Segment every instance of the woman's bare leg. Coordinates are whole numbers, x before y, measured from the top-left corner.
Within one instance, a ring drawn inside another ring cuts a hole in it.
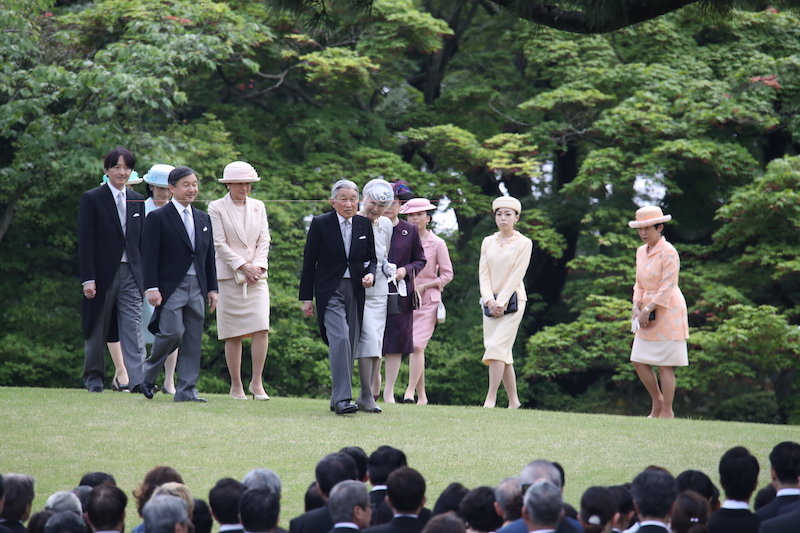
[[[664,402],[664,398],[659,388],[658,381],[654,372],[650,366],[646,364],[637,362],[633,362],[637,374],[651,397],[652,403],[652,408],[649,416],[652,418],[658,418],[661,414]]]
[[[266,395],[263,385],[263,380],[262,376],[267,356],[268,344],[268,330],[263,330],[253,334],[251,347],[252,369],[252,373],[250,385],[250,390],[256,395]]]
[[[399,372],[401,361],[401,354],[385,354],[385,378],[383,398],[385,403],[396,403],[394,396],[394,388]]]
[[[118,342],[107,342],[107,346],[111,356],[115,369],[115,373],[114,380],[121,385],[129,385],[129,379],[126,368],[124,364],[124,359],[121,347],[121,343],[117,341]]]
[[[165,379],[162,387],[164,391],[174,395],[176,391],[175,386],[175,372],[179,349],[176,349],[169,355],[165,361],[164,367],[165,371]]]
[[[659,376],[663,401],[663,405],[660,414],[660,418],[674,418],[673,405],[675,390],[675,377],[673,367],[663,367],[659,366]]]
[[[404,398],[414,398],[415,392],[416,391],[421,404],[427,404],[427,397],[424,388],[424,372],[425,368],[424,349],[416,346],[414,352],[409,355],[409,384],[404,394]]]
[[[225,339],[225,353],[227,365],[231,379],[231,384],[230,395],[235,398],[242,399],[247,397],[244,391],[241,375],[242,341],[241,337]]]
[[[490,408],[495,407],[497,399],[497,394],[500,384],[503,379],[506,365],[503,361],[497,360],[489,360],[489,387],[483,407]]]
[[[503,383],[509,399],[509,409],[517,409],[522,405],[518,397],[515,372],[513,364],[506,364],[503,375]]]

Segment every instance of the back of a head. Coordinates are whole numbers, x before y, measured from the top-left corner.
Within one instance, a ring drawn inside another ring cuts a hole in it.
[[[157,466],[147,472],[144,479],[138,489],[133,491],[133,496],[137,501],[137,511],[141,516],[144,506],[151,497],[155,489],[159,486],[165,483],[172,482],[183,483],[182,477],[174,468],[167,466]]]
[[[727,499],[748,502],[755,489],[760,468],[757,460],[745,447],[737,446],[724,453],[719,464],[720,481]]]
[[[233,478],[224,478],[217,481],[209,492],[209,505],[214,514],[221,525],[234,524],[239,524],[239,502],[242,495],[248,487],[244,484]],[[258,486],[256,488],[268,488]]]
[[[35,495],[33,477],[23,474],[9,473],[4,476],[4,492],[6,500],[0,518],[10,521],[22,520],[29,506],[32,505]]]
[[[521,518],[522,498],[521,485],[519,477],[508,477],[502,481],[495,490],[495,498],[503,513],[503,518],[507,521],[513,521]]]
[[[356,465],[358,474],[358,480],[364,481],[367,476],[367,470],[368,458],[365,451],[361,448],[357,446],[343,447],[338,453],[343,453],[351,457]]]
[[[466,528],[464,522],[454,514],[450,513],[444,513],[433,517],[428,521],[423,530],[422,533],[466,533]]]
[[[45,533],[87,533],[86,525],[82,517],[71,511],[61,511],[53,514],[47,521],[44,529]]]
[[[396,469],[407,465],[407,460],[405,454],[401,450],[388,446],[384,445],[375,450],[369,457],[368,462],[368,471],[372,485],[385,485],[389,475]]]
[[[81,486],[88,486],[92,488],[104,483],[109,483],[116,485],[115,478],[111,475],[107,473],[103,472],[91,472],[84,475],[81,479],[78,485]]]
[[[706,526],[710,512],[708,500],[701,495],[693,491],[683,491],[677,497],[672,512],[670,524],[673,533],[702,533],[708,530]]]
[[[334,453],[326,456],[317,463],[315,470],[315,477],[322,495],[326,497],[335,485],[344,480],[357,480],[358,476],[357,468],[355,463],[350,456],[340,453]]]
[[[527,515],[527,520],[532,524],[539,526],[548,526],[555,527],[560,520],[563,508],[563,501],[560,487],[549,481],[539,481],[531,485],[527,490],[524,499],[524,508]]]
[[[713,498],[715,486],[711,479],[704,472],[697,470],[686,470],[678,475],[676,479],[677,487],[680,492],[687,491],[692,491],[697,493],[704,497],[709,501]]]
[[[189,489],[184,484],[175,482],[168,482],[156,488],[151,498],[163,495],[172,495],[180,498],[185,502],[188,517],[191,522],[193,517],[194,503],[194,498]]]
[[[282,489],[280,477],[272,470],[265,468],[258,468],[253,470],[252,470],[245,475],[242,482],[247,489],[254,488],[266,488],[281,495]]]
[[[497,514],[494,504],[496,502],[494,489],[487,486],[483,486],[470,490],[461,501],[458,509],[457,514],[463,519],[467,526],[473,530],[481,532],[492,532],[503,526],[503,518]]]
[[[777,497],[777,492],[774,486],[770,483],[764,487],[757,492],[753,500],[753,506],[756,511],[773,501]]]
[[[142,516],[146,533],[175,533],[175,528],[176,524],[188,525],[189,521],[186,502],[182,499],[176,496],[168,495],[160,495],[154,497],[145,504],[142,511]]]
[[[423,505],[425,496],[426,484],[422,475],[417,471],[408,467],[401,467],[390,474],[387,483],[387,490],[386,497],[391,507],[396,513],[409,514],[417,514]]]
[[[81,503],[82,508],[85,512],[85,508],[88,497],[91,492],[93,487],[82,485],[72,489],[71,492],[76,495]]]
[[[798,484],[798,475],[800,475],[800,444],[790,441],[786,441],[780,443],[774,447],[769,456],[770,464],[779,482],[784,485],[789,485],[795,488]]]
[[[31,515],[27,525],[27,533],[45,533],[45,526],[50,517],[52,517],[55,513],[51,511],[41,511]]]
[[[257,532],[261,533],[270,531],[276,526],[280,512],[280,495],[266,488],[255,488],[246,490],[242,495],[239,504],[239,514],[243,528],[248,532]]]
[[[583,493],[580,504],[580,520],[583,525],[585,533],[599,533],[603,531],[607,523],[612,520],[617,512],[618,505],[612,491],[605,487],[595,486],[589,488]]]
[[[448,485],[440,494],[433,508],[432,515],[435,516],[450,512],[456,512],[458,509],[462,499],[465,497],[469,490],[460,483],[454,482]]]
[[[195,533],[211,533],[214,521],[208,504],[204,500],[195,498],[194,501],[194,508],[192,522],[195,529]]]
[[[45,510],[50,510],[54,512],[70,511],[82,517],[83,512],[81,503],[78,497],[71,492],[61,491],[53,494],[47,499],[45,506]]]
[[[320,493],[316,482],[312,482],[305,493],[304,500],[304,511],[307,512],[324,506],[325,502]]]
[[[331,491],[328,503],[329,512],[334,523],[345,522],[353,522],[353,507],[358,506],[364,509],[370,506],[369,497],[366,486],[363,482],[355,480],[346,480],[337,484]]]
[[[646,469],[635,478],[631,486],[631,492],[632,498],[637,508],[640,520],[651,519],[663,519],[668,516],[677,495],[677,485],[672,475],[664,469]]]
[[[525,466],[521,472],[520,479],[523,488],[526,488],[539,480],[547,480],[558,488],[562,489],[562,481],[561,474],[557,468],[549,461],[542,459],[538,459]]]
[[[108,531],[117,530],[123,520],[128,500],[127,495],[120,489],[114,485],[108,484],[102,484],[92,489],[86,503],[86,513],[92,528],[96,531]]]

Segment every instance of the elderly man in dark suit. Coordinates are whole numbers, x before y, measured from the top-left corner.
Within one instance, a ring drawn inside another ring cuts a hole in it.
[[[360,530],[369,527],[372,511],[366,486],[363,482],[355,480],[347,480],[339,483],[331,490],[329,501],[329,510],[334,525],[329,533],[356,533]]]
[[[205,402],[198,394],[196,386],[200,371],[200,355],[204,316],[204,305],[207,299],[211,313],[215,310],[218,296],[212,228],[209,216],[191,205],[198,195],[198,181],[195,171],[185,166],[171,170],[168,179],[172,200],[163,207],[150,213],[145,227],[144,274],[147,299],[156,308],[148,328],[155,336],[151,354],[143,366],[144,379],[141,392],[148,398],[153,398],[154,384],[166,359],[175,349],[180,348],[177,364],[178,380],[173,401],[186,401]]]
[[[141,325],[143,284],[141,251],[144,220],[144,196],[125,188],[136,161],[134,156],[125,148],[116,148],[105,156],[104,167],[109,182],[82,194],[78,219],[78,240],[80,273],[83,285],[82,320],[85,354],[83,377],[86,388],[91,392],[102,392],[104,387],[106,342],[112,325],[117,328],[129,380],[127,384],[115,383],[114,387],[134,389],[142,382],[142,366],[146,353]],[[112,332],[112,337],[117,338],[117,332]]]
[[[359,196],[357,186],[350,180],[339,180],[333,185],[330,201],[334,211],[315,217],[310,226],[305,247],[299,294],[304,316],[309,317],[315,315],[312,300],[315,296],[319,326],[323,340],[329,345],[329,361],[332,379],[331,409],[340,415],[355,412],[359,409],[352,402],[352,375],[354,363],[354,350],[359,338],[365,299],[365,289],[373,286],[377,264],[373,231],[369,220],[356,214]]]

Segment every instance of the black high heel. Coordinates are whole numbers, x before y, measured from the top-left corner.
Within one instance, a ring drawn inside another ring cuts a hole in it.
[[[112,382],[111,387],[114,391],[121,392],[125,391],[126,392],[130,392],[129,385],[130,384],[123,384],[125,385],[120,384],[120,383],[117,377],[116,376]]]

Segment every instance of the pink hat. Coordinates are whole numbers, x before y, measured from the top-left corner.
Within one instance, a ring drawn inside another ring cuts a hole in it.
[[[401,214],[408,214],[421,212],[425,211],[436,210],[436,206],[432,204],[429,200],[422,198],[412,198],[405,203],[401,208],[400,211]]]
[[[226,165],[223,174],[223,178],[218,180],[221,183],[243,183],[256,182],[261,181],[251,164],[241,161],[237,161]]]
[[[636,211],[635,216],[636,220],[628,222],[629,227],[636,229],[652,226],[670,221],[672,219],[671,215],[664,215],[660,207],[656,206],[648,206],[640,208]]]

